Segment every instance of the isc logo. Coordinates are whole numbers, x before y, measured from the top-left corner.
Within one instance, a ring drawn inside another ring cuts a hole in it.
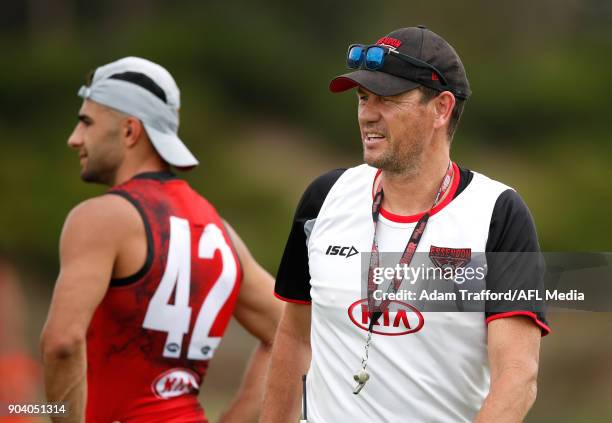
[[[372,332],[376,334],[391,336],[396,336],[405,335],[417,332],[421,330],[424,324],[424,317],[415,307],[407,303],[394,300],[390,302],[394,305],[395,311],[391,311],[387,308],[374,326]],[[371,314],[368,309],[367,299],[362,299],[352,303],[348,310],[348,314],[351,321],[362,330],[367,331],[370,323]]]
[[[325,255],[329,255],[336,256],[336,255],[341,256],[348,258],[354,255],[358,254],[358,252],[355,247],[351,246],[350,247],[342,246],[338,246],[330,245],[326,251]]]

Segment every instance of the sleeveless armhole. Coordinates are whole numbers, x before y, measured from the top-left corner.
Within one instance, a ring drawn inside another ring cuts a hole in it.
[[[151,268],[153,262],[154,252],[154,246],[153,237],[150,225],[145,213],[139,202],[126,192],[117,190],[118,191],[109,191],[108,194],[118,195],[124,198],[134,206],[138,212],[143,222],[145,228],[147,247],[147,252],[145,262],[141,268],[136,272],[129,276],[121,278],[112,278],[110,284],[111,287],[120,287],[132,284],[143,278]]]
[[[240,277],[237,282],[241,284],[244,278],[245,273],[244,272],[244,267],[239,255],[238,251],[232,238],[227,226],[227,222],[221,218],[225,232],[227,235],[229,242],[230,245],[234,253],[239,268],[240,276]]]

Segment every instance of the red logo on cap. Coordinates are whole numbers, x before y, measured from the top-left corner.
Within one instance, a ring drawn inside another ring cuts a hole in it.
[[[438,75],[434,72],[432,72],[431,80],[434,81],[435,81],[439,80]]]
[[[376,42],[376,44],[381,44],[389,46],[396,48],[399,48],[402,44],[403,43],[399,40],[391,37],[383,37]]]

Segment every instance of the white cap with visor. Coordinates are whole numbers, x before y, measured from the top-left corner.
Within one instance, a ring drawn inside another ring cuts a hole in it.
[[[100,67],[96,69],[90,86],[82,86],[78,92],[79,96],[138,118],[142,123],[155,149],[166,162],[178,168],[189,168],[195,166],[199,163],[178,136],[180,99],[180,92],[171,74],[163,67],[146,59],[135,57],[126,57]]]

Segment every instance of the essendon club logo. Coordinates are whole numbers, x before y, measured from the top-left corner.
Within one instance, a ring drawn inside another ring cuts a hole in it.
[[[410,334],[420,331],[424,324],[424,317],[415,307],[407,303],[395,300],[391,300],[389,306],[385,307],[384,311],[378,320],[373,326],[373,333],[381,335],[392,336],[398,336]],[[369,327],[372,314],[368,308],[367,299],[361,299],[350,305],[348,309],[348,315],[353,324],[367,332]],[[393,303],[393,310],[388,310]]]
[[[464,266],[471,261],[471,248],[457,248],[437,247],[432,245],[430,248],[429,256],[432,262],[438,267],[443,269],[450,268],[454,270]]]
[[[389,37],[381,37],[376,43],[376,44],[381,45],[386,45],[390,47],[397,48],[398,48],[402,45],[401,41],[395,38]]]

